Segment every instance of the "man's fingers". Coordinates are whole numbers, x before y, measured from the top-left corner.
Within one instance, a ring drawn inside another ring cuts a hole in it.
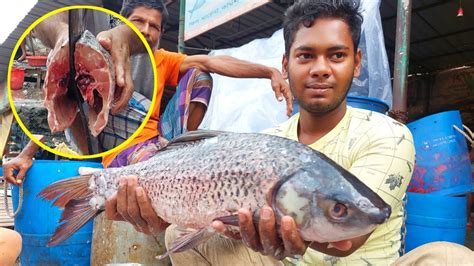
[[[105,214],[107,219],[112,220],[124,221],[124,219],[117,211],[117,192],[115,192],[113,196],[105,202]]]
[[[125,220],[129,222],[133,222],[129,216],[128,213],[127,206],[128,202],[127,195],[127,179],[123,177],[120,181],[117,193],[117,202],[116,207],[117,211],[124,219]]]
[[[163,231],[167,227],[167,223],[163,221],[160,217],[158,217],[154,210],[152,205],[143,188],[138,186],[136,189],[136,195],[138,204],[140,211],[141,216],[145,221],[147,225],[148,231],[147,233],[157,233]]]
[[[117,65],[115,65],[116,81],[116,85],[120,87],[124,87],[125,85],[125,79],[124,75],[125,71],[125,65],[124,61],[121,57],[117,56],[116,58],[116,62],[113,62]]]
[[[220,221],[216,221],[218,220],[211,222],[211,225],[215,231],[216,230],[219,233],[225,233],[226,229],[225,225]]]
[[[14,169],[13,167],[4,167],[3,170],[3,177],[7,182],[12,184],[16,184],[16,180],[13,173]]]
[[[276,252],[281,243],[277,235],[275,219],[274,214],[271,208],[266,206],[261,209],[260,213],[259,230],[260,241],[264,252],[264,254],[273,256]]]
[[[281,229],[282,239],[287,253],[292,255],[296,254],[303,255],[305,252],[307,245],[301,237],[298,231],[295,223],[293,219],[288,216],[284,216],[281,220]]]
[[[238,212],[239,220],[239,225],[242,238],[243,242],[252,249],[256,251],[260,251],[261,249],[260,240],[256,230],[253,223],[252,215],[248,210],[244,209],[240,209]]]
[[[292,115],[293,111],[293,103],[292,101],[288,101],[288,99],[286,103],[287,107],[287,116],[290,117]]]
[[[128,105],[128,103],[131,97],[131,94],[133,94],[133,89],[132,89],[130,94],[130,89],[123,89],[121,93],[116,97],[118,97],[114,103],[113,104],[112,108],[112,112],[115,116],[117,114]]]
[[[133,94],[134,89],[133,82],[129,68],[129,63],[128,61],[121,66],[117,66],[117,72],[121,72],[121,76],[117,75],[117,92],[114,97],[115,97],[114,102],[112,108],[112,114],[116,114],[128,105],[128,103]]]
[[[275,98],[276,97],[278,101],[282,101],[283,99],[281,88],[281,86],[280,85],[275,83],[276,84],[272,84],[273,89],[275,94]]]
[[[137,178],[135,177],[127,177],[127,212],[131,220],[130,222],[136,226],[140,227],[142,232],[147,226],[147,224],[143,218],[141,217],[140,208],[137,201],[136,189],[138,185],[137,184]]]
[[[16,181],[15,183],[19,185],[21,185],[22,184],[25,177],[26,173],[28,169],[27,169],[23,167],[21,167],[16,177]]]
[[[232,239],[239,240],[243,239],[238,231],[233,232],[235,231],[228,230],[228,228],[220,221],[216,220],[211,223],[211,225],[215,231],[216,230],[219,233],[223,234]]]
[[[105,49],[110,52],[112,46],[110,38],[103,36],[103,34],[101,33],[99,33],[96,38],[100,45]]]

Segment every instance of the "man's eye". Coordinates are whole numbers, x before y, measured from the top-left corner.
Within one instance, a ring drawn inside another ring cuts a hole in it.
[[[343,59],[345,56],[345,54],[341,52],[340,53],[336,53],[332,55],[333,59],[340,60],[338,59]]]
[[[301,54],[296,57],[301,60],[306,59],[310,59],[311,57],[311,55],[309,54]]]

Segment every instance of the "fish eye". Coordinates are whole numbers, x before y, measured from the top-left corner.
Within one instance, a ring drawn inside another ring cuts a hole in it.
[[[337,218],[343,218],[347,216],[348,212],[347,213],[347,208],[344,204],[340,203],[335,203],[333,207],[330,212],[332,217]]]

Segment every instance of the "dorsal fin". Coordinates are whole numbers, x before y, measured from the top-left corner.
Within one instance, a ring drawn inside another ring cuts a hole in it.
[[[183,134],[176,138],[172,139],[164,149],[167,149],[179,147],[184,144],[205,139],[212,138],[225,133],[230,133],[225,131],[209,130],[198,130],[196,131],[190,131]]]

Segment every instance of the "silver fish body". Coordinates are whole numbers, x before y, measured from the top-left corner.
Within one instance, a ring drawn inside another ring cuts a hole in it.
[[[293,217],[302,237],[307,241],[330,242],[348,239],[367,234],[380,224],[386,221],[391,213],[390,207],[375,193],[354,176],[324,155],[296,141],[266,134],[205,131],[188,132],[175,140],[147,161],[124,167],[100,170],[91,174],[57,182],[44,189],[39,196],[48,200],[57,200],[52,204],[66,208],[61,218],[62,222],[48,244],[55,245],[63,241],[104,208],[104,202],[116,192],[122,177],[132,175],[138,177],[138,183],[146,192],[156,213],[164,220],[184,228],[198,229],[197,233],[170,250],[175,253],[190,248],[197,243],[194,239],[205,239],[212,234],[212,230],[205,230],[215,220],[228,221],[227,225],[236,225],[228,219],[237,217],[236,213],[239,208],[246,208],[254,211],[265,205],[271,206],[278,218],[287,215]]]
[[[94,197],[91,201],[96,209],[104,208],[101,204],[117,190],[119,179],[125,175],[137,175],[139,185],[145,189],[157,214],[166,221],[183,227],[200,228],[207,226],[216,218],[235,214],[240,207],[255,210],[266,204],[272,205],[279,216],[292,215],[300,226],[303,235],[307,240],[323,242],[346,239],[344,232],[336,232],[327,229],[341,225],[341,220],[331,220],[331,214],[326,212],[337,202],[343,204],[355,217],[346,222],[356,226],[355,231],[365,228],[361,234],[370,232],[375,225],[385,221],[390,213],[390,208],[373,192],[361,184],[354,176],[331,161],[325,156],[302,144],[288,139],[262,134],[224,133],[217,136],[183,144],[178,147],[160,152],[150,160],[122,168],[110,169],[94,174],[89,187],[95,190]],[[317,229],[305,236],[305,226]],[[356,182],[356,186],[350,182]]]

